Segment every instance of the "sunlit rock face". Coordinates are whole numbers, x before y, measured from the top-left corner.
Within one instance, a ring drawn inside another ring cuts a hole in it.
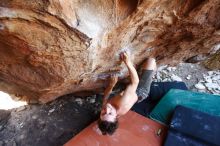
[[[156,57],[159,64],[175,64],[198,54],[209,54],[214,46],[220,43],[220,0],[145,0],[141,1],[137,0],[115,0],[111,1],[101,0],[37,0],[0,0],[0,84],[2,89],[18,94],[25,95],[29,98],[35,98],[44,103],[53,100],[58,97],[65,94],[88,90],[97,90],[104,86],[109,75],[116,74],[122,78],[126,77],[128,73],[124,66],[119,60],[119,54],[123,51],[127,51],[135,65],[139,65],[143,60],[150,56]]]

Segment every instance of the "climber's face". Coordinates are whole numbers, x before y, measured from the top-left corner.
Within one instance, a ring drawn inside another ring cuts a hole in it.
[[[103,107],[101,111],[100,118],[101,120],[111,122],[115,122],[117,115],[117,113],[115,107],[112,106],[112,105],[108,103],[104,106]]]

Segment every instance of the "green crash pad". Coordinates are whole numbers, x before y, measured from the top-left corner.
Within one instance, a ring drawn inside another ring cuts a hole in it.
[[[175,107],[178,105],[186,106],[187,107],[198,110],[202,112],[205,112],[212,115],[219,116],[220,116],[220,96],[203,93],[194,92],[190,91],[175,89],[171,89],[160,101],[152,111],[150,114],[150,118],[157,121],[157,122],[168,125],[170,122],[170,120],[174,111]]]

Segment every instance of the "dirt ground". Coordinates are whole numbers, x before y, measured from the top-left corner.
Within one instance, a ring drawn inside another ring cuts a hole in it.
[[[85,98],[75,97],[72,95],[66,95],[48,104],[42,105],[34,104],[36,105],[28,105],[20,107],[15,109],[9,110],[0,110],[0,146],[58,146],[62,145],[78,133],[88,125],[97,119],[100,111],[102,97],[99,95],[95,95]],[[166,81],[181,80],[185,82],[190,90],[215,94],[220,94],[219,89],[217,89],[220,84],[220,77],[218,81],[218,77],[220,76],[220,71],[209,71],[200,65],[196,64],[183,63],[178,65],[177,67],[172,67],[164,66],[160,67],[158,72],[155,76],[154,81]]]

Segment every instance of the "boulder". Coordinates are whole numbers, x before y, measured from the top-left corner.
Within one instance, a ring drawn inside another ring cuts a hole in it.
[[[203,65],[204,63],[205,67],[207,67],[209,69],[216,70],[220,70],[220,51],[218,51],[218,52],[210,56],[210,58],[209,58],[205,61],[204,61]]]
[[[220,0],[149,0],[145,1],[139,0],[115,0],[111,1],[101,0],[82,0],[78,1],[60,0],[1,0],[0,5],[0,85],[1,89],[14,94],[24,95],[29,99],[36,99],[44,103],[51,101],[62,95],[70,93],[74,93],[82,91],[96,91],[103,88],[106,84],[109,75],[116,74],[122,79],[127,77],[128,73],[124,65],[119,59],[119,54],[124,51],[128,52],[135,66],[137,66],[145,59],[150,56],[156,57],[159,64],[176,64],[189,58],[201,54],[206,54],[212,52],[212,47],[220,43],[220,35],[219,31],[220,25]]]

